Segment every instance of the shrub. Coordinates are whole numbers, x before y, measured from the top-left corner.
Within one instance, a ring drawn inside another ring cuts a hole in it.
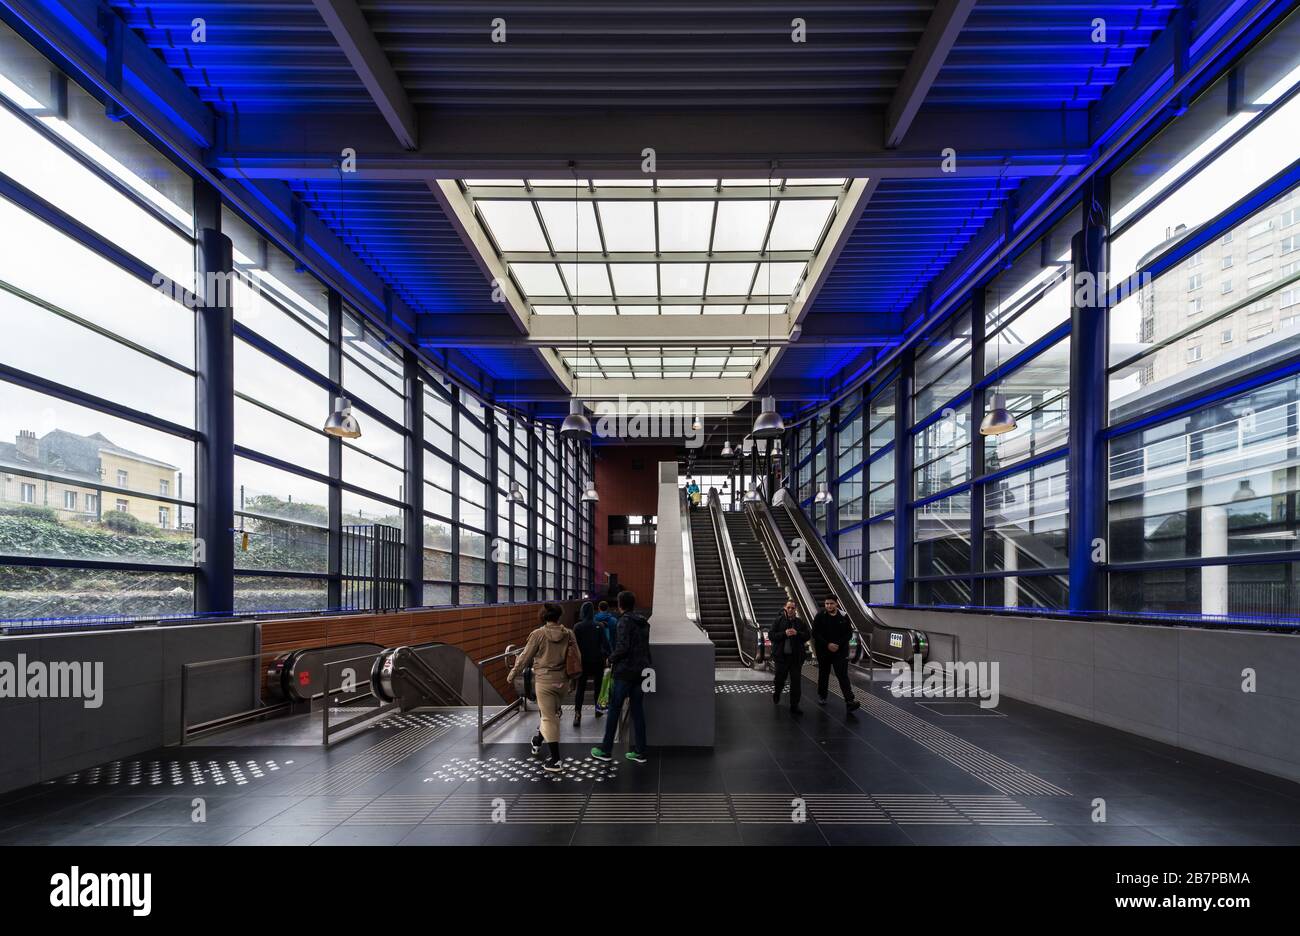
[[[58,523],[58,517],[56,511],[49,507],[29,505],[19,505],[15,506],[0,508],[0,516],[11,516],[52,523]]]
[[[116,511],[105,512],[102,521],[104,527],[116,532],[131,535],[145,535],[155,533],[156,529],[133,515],[124,511]]]

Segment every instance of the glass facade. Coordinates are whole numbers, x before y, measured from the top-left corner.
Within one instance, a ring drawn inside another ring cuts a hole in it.
[[[481,401],[422,362],[230,206],[222,205],[219,225],[232,244],[233,270],[217,287],[196,278],[196,181],[54,68],[11,30],[0,28],[0,317],[7,338],[0,346],[0,619],[10,622],[178,618],[206,613],[197,580],[206,550],[234,551],[233,609],[238,613],[317,611],[347,608],[350,580],[369,576],[368,568],[342,559],[380,527],[390,527],[401,551],[423,549],[422,575],[409,583],[401,561],[390,570],[407,606],[488,603],[577,597],[591,590],[592,506],[579,503],[578,486],[590,476],[590,453],[559,442],[553,429]],[[233,309],[234,457],[221,473],[232,480],[234,508],[228,542],[204,543],[196,535],[199,448],[195,295],[224,288]],[[321,428],[336,396],[347,396],[364,430],[357,439],[332,439]],[[412,525],[408,484],[423,490],[423,543],[405,542]],[[412,419],[422,419],[423,450],[410,465]],[[407,407],[413,387],[423,406]]]
[[[918,340],[910,351],[911,393],[905,400],[892,374],[846,390],[839,402],[807,416],[791,429],[797,491],[804,504],[816,489],[819,450],[836,453],[834,529],[827,534],[847,572],[870,603],[1169,616],[1290,625],[1300,610],[1296,579],[1300,442],[1300,141],[1293,132],[1300,83],[1300,18],[1292,15],[1252,49],[1234,77],[1223,77],[1107,176],[1110,284],[1086,284],[1073,271],[1071,243],[1084,221],[1077,205]],[[1071,416],[1083,407],[1101,407],[1106,418],[1106,517],[1090,547],[1107,583],[1099,606],[1071,603],[1070,556]],[[1103,293],[1109,345],[1105,391],[1082,401],[1071,400],[1072,307],[1081,288]],[[1002,395],[1017,424],[1011,432],[982,437],[977,428],[994,392]],[[896,408],[905,407],[910,463],[895,452]],[[905,519],[910,548],[901,570],[895,562],[897,522]]]

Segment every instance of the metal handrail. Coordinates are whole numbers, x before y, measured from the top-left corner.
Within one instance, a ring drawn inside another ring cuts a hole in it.
[[[703,630],[702,617],[699,608],[698,584],[695,578],[695,564],[691,523],[691,512],[689,499],[684,487],[679,492],[679,503],[684,569],[684,583],[686,602],[686,617]]]
[[[475,665],[478,671],[478,703],[477,707],[478,725],[478,743],[482,746],[485,730],[514,712],[515,710],[524,711],[527,704],[522,694],[484,721],[484,699],[485,665],[513,656],[517,657],[524,649],[509,644],[503,652],[476,662]]]
[[[396,703],[381,703],[372,710],[351,718],[336,726],[331,726],[329,718],[334,693],[328,688],[330,684],[329,675],[332,668],[363,660],[369,660],[373,666],[373,661],[385,651],[381,650],[377,652],[325,663],[323,667],[324,677],[324,685],[322,710],[322,745],[328,747],[335,742],[332,736],[362,724],[366,724],[379,717],[399,709]],[[372,689],[366,689],[364,692],[342,702],[342,707],[362,701],[368,698],[377,698]]]
[[[811,594],[799,573],[766,502],[760,501],[747,505],[752,523],[779,582],[785,589],[788,596],[794,600],[805,620],[810,623],[817,610]]]
[[[868,607],[859,592],[848,579],[825,543],[802,511],[794,504],[793,497],[788,490],[783,488],[777,494],[774,500],[779,509],[784,509],[794,524],[811,555],[814,563],[827,583],[837,595],[852,594],[853,600],[842,598],[841,603],[860,642],[868,641],[870,633],[878,622],[873,611]]]
[[[744,666],[752,667],[755,657],[744,652],[741,631],[742,625],[758,633],[759,629],[748,593],[744,586],[743,573],[736,558],[722,513],[720,502],[715,487],[709,490],[708,509],[719,551],[719,556],[728,602],[732,612],[733,630],[736,640],[738,653]]]

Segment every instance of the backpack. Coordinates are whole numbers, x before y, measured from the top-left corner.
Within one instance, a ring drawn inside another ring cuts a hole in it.
[[[570,631],[570,635],[565,654],[565,674],[568,679],[575,680],[583,674],[584,668],[581,653],[575,636]]]

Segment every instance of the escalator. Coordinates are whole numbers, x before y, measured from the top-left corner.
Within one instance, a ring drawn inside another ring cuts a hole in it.
[[[746,512],[733,512],[723,514],[733,551],[739,564],[744,582],[744,587],[750,599],[756,619],[760,626],[766,627],[774,621],[788,597],[787,592],[774,573],[761,543]]]
[[[897,662],[910,662],[918,655],[924,662],[929,652],[929,640],[923,632],[910,629],[889,627],[865,603],[856,587],[848,580],[834,555],[789,491],[784,489],[776,492],[771,506],[764,504],[755,505],[755,515],[761,522],[770,522],[770,529],[780,536],[780,542],[766,541],[768,556],[779,576],[783,564],[787,581],[804,615],[815,615],[827,595],[835,595],[851,623],[861,646],[866,649],[870,659],[885,666]]]
[[[690,511],[690,533],[693,552],[699,623],[715,646],[715,661],[721,665],[737,665],[742,662],[730,603],[724,578],[721,554],[715,533],[706,509],[697,507]]]

